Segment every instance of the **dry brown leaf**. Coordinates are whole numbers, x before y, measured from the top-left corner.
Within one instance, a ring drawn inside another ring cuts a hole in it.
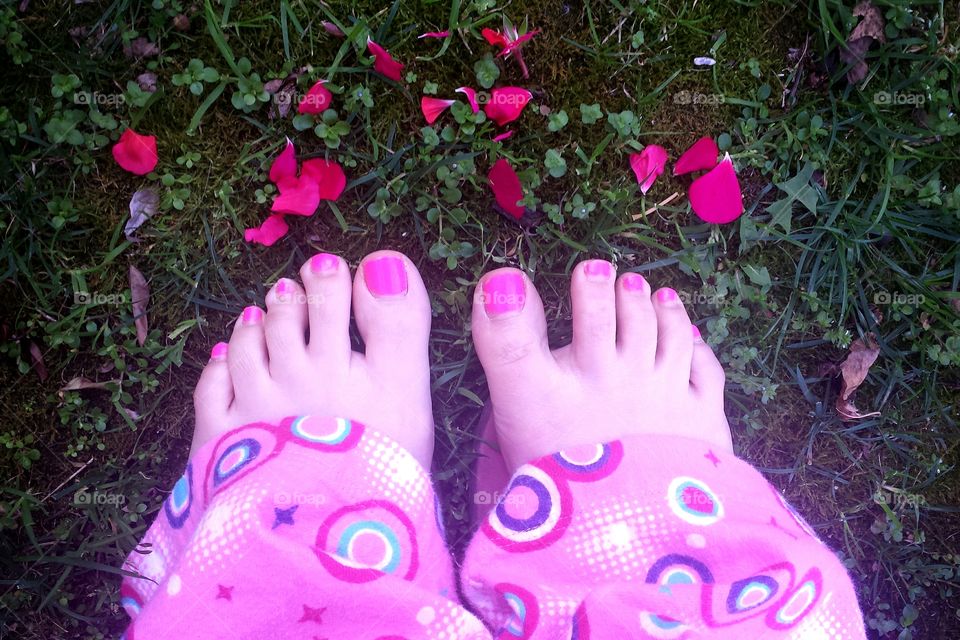
[[[147,312],[149,304],[150,290],[146,280],[142,273],[135,267],[132,264],[129,269],[129,280],[131,291],[132,312],[134,316],[138,344],[142,347],[147,338],[148,330],[148,321]]]
[[[160,50],[158,46],[144,37],[137,37],[128,44],[123,47],[123,52],[126,57],[133,58],[141,58],[154,57],[160,54]]]
[[[29,350],[33,367],[41,381],[45,381],[49,375],[45,365],[42,352],[40,348],[36,343],[31,341],[29,345]]]
[[[844,64],[853,65],[847,73],[848,82],[855,84],[859,83],[868,75],[869,69],[865,59],[866,54],[874,42],[885,42],[885,22],[882,12],[868,0],[863,0],[853,9],[853,15],[862,18],[851,33],[846,42],[846,47],[840,50],[840,57]]]
[[[60,393],[77,390],[90,389],[108,389],[108,383],[102,382],[95,382],[81,376],[73,378],[62,387],[59,390]]]
[[[836,408],[839,415],[845,420],[855,420],[880,415],[879,411],[862,415],[850,398],[863,382],[868,374],[870,368],[879,357],[879,348],[873,335],[868,333],[861,339],[857,339],[850,345],[849,354],[840,367],[840,373],[842,377],[840,394],[836,402]]]

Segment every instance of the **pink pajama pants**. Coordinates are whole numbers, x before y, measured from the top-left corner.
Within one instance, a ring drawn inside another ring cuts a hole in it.
[[[128,556],[125,568],[141,575],[124,579],[120,597],[132,620],[124,639],[296,638],[319,640],[725,638],[782,638],[840,640],[866,638],[851,580],[839,561],[772,486],[747,463],[697,440],[660,436],[645,436],[559,452],[522,466],[503,489],[471,541],[463,567],[454,567],[445,542],[439,504],[426,471],[405,450],[385,436],[350,420],[305,416],[274,425],[259,423],[243,426],[206,445],[192,458],[138,548]]]

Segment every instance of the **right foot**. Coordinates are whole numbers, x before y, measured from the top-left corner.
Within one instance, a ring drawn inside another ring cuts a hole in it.
[[[653,292],[643,277],[631,272],[617,279],[612,263],[591,259],[576,266],[572,277],[573,343],[554,351],[549,350],[543,305],[536,290],[525,274],[509,267],[485,274],[475,292],[473,310],[473,339],[487,378],[498,441],[510,471],[531,460],[571,447],[600,443],[633,435],[654,434],[683,436],[708,442],[720,451],[732,452],[730,431],[723,409],[724,372],[720,364],[689,318],[676,292],[666,288]]]

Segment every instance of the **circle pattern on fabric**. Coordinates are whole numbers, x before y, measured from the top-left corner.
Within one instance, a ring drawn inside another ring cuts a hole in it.
[[[815,605],[822,591],[822,577],[819,569],[813,568],[800,579],[798,586],[784,596],[780,607],[769,611],[766,619],[768,626],[777,629],[786,629],[792,627],[810,612]]]
[[[497,638],[510,640],[517,639],[524,640],[532,637],[539,621],[539,609],[534,595],[530,592],[517,585],[502,582],[494,587],[495,591],[501,594],[513,613],[512,617],[502,626]]]
[[[665,585],[688,584],[712,584],[714,579],[710,570],[704,563],[692,557],[680,554],[670,554],[661,558],[650,568],[645,579],[646,583]]]
[[[705,526],[714,524],[724,516],[724,510],[721,501],[705,483],[689,477],[677,477],[670,482],[667,493],[667,502],[672,512],[681,519],[693,525]]]
[[[763,575],[759,575],[734,582],[731,586],[726,602],[727,612],[731,614],[741,613],[759,607],[772,599],[779,589],[779,585],[773,578]]]
[[[581,602],[572,619],[571,640],[590,640],[590,635],[589,619],[587,615],[585,602]]]
[[[164,511],[169,525],[175,529],[180,529],[189,517],[193,498],[192,462],[188,464],[184,473],[175,484],[170,494],[164,503]]]
[[[527,464],[514,475],[503,498],[491,512],[482,527],[486,535],[498,546],[512,552],[530,551],[548,546],[562,536],[569,523],[573,502],[566,484],[556,482],[541,468]]]
[[[587,445],[566,449],[554,454],[551,459],[555,466],[558,475],[573,481],[584,482],[593,482],[609,476],[617,469],[623,457],[623,445],[618,440],[610,443]]]
[[[302,416],[294,420],[290,425],[291,433],[301,441],[304,441],[330,451],[344,451],[353,448],[359,440],[362,434],[363,426],[346,419],[316,416]]]
[[[255,460],[260,453],[261,445],[257,440],[250,438],[244,438],[226,448],[215,464],[214,471],[214,487],[217,487],[237,474]]]
[[[639,622],[641,627],[650,637],[660,639],[666,639],[679,638],[688,631],[688,627],[683,623],[666,616],[659,615],[648,612],[641,612],[639,615]]]
[[[416,535],[413,524],[404,512],[392,502],[375,500],[344,507],[330,515],[318,530],[316,550],[317,556],[326,569],[335,577],[343,581],[359,583],[374,580],[385,575],[394,575],[410,581],[415,577],[418,566],[418,555]]]

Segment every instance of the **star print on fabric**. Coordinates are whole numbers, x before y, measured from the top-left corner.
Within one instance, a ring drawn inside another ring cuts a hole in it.
[[[293,515],[297,509],[299,505],[294,505],[286,509],[274,507],[275,515],[275,519],[271,528],[275,529],[282,524],[286,524],[293,525],[294,523]]]
[[[712,450],[708,450],[708,453],[703,455],[716,467],[720,462],[719,458],[716,456]]]
[[[235,586],[225,586],[218,583],[218,593],[215,599],[224,599],[228,601],[232,601],[232,592]]]
[[[313,608],[303,603],[303,614],[298,622],[315,622],[323,625],[322,616],[326,609],[325,607],[319,608]]]

